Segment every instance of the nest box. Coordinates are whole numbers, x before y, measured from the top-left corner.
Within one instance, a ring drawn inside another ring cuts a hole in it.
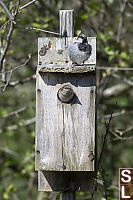
[[[73,65],[68,55],[68,46],[74,42],[77,39],[73,37],[43,37],[38,39],[38,61],[36,83],[36,131],[35,162],[35,168],[39,173],[39,186],[40,190],[62,190],[68,186],[62,185],[64,184],[71,185],[77,189],[80,184],[78,178],[74,179],[74,172],[78,176],[81,172],[83,179],[86,173],[95,171],[95,100],[96,78],[95,72],[96,58],[96,37],[88,37],[88,42],[92,47],[92,52],[90,57],[84,64],[79,66]],[[63,183],[63,178],[66,178],[66,183]],[[50,180],[51,176],[55,179]],[[87,177],[91,177],[89,173]]]

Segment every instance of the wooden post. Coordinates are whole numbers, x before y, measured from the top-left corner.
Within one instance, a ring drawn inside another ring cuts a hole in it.
[[[73,37],[74,35],[74,11],[72,10],[60,10],[59,13],[60,19],[59,17],[60,21],[60,35],[63,37]],[[76,200],[76,194],[75,192],[71,192],[67,191],[69,192],[63,192],[62,195],[62,200]]]
[[[96,161],[95,146],[95,100],[96,78],[95,70],[96,60],[96,37],[88,37],[88,42],[92,47],[92,52],[90,58],[85,63],[85,65],[76,66],[72,66],[72,62],[68,55],[68,46],[78,39],[73,37],[74,31],[74,13],[72,10],[68,11],[60,10],[60,33],[62,37],[57,38],[55,37],[44,37],[38,39],[38,58],[36,92],[36,98],[37,102],[36,107],[36,134],[35,157],[35,168],[38,172],[38,191],[63,191],[62,200],[75,200],[75,191],[91,191],[93,187],[93,180],[95,176],[95,165]],[[71,95],[64,98],[62,95],[62,87],[64,89],[63,94],[66,90]]]
[[[64,37],[72,37],[74,34],[74,10],[61,10],[59,11],[60,27],[60,35]]]

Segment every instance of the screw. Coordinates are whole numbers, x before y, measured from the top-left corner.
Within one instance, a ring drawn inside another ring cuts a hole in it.
[[[59,48],[57,53],[59,54],[63,54],[63,50],[59,50]]]
[[[92,151],[91,150],[88,156],[89,157],[91,157],[91,163],[95,158],[95,157]]]
[[[41,92],[41,89],[37,89],[37,92]]]
[[[66,167],[63,163],[62,169],[63,168],[64,171],[66,169]]]
[[[37,152],[35,153],[40,154],[40,151],[38,150],[35,151]]]

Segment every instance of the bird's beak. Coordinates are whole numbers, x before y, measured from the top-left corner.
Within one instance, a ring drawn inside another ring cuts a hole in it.
[[[77,35],[77,41],[80,37],[80,34]]]
[[[78,30],[77,33],[77,41],[79,39],[81,34],[81,30]]]

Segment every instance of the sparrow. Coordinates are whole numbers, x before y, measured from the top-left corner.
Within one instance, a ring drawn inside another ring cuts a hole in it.
[[[70,60],[74,63],[72,64],[76,64],[79,65],[83,63],[84,66],[84,62],[90,57],[92,50],[92,48],[90,44],[88,44],[87,37],[86,35],[82,34],[79,36],[77,37],[82,39],[82,42],[75,42],[71,45],[68,48],[68,54],[70,58]]]
[[[68,103],[69,102],[73,99],[74,93],[73,89],[72,89],[71,85],[67,84],[64,85],[64,86],[59,89],[57,95],[58,99],[64,103]]]

